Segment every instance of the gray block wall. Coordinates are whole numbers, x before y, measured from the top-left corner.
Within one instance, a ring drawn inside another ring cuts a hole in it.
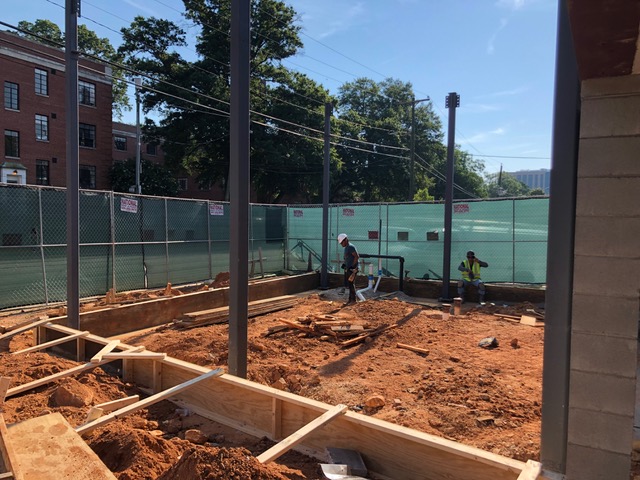
[[[590,80],[582,82],[582,103],[577,186],[574,282],[573,286],[571,360],[566,479],[571,480],[628,480],[634,428],[640,291],[640,75]]]

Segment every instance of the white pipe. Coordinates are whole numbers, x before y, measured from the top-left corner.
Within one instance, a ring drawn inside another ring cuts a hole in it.
[[[370,264],[369,265],[368,285],[366,288],[356,291],[356,294],[358,298],[362,301],[366,300],[363,294],[361,293],[370,290],[373,288],[373,266],[374,265]]]
[[[374,292],[377,292],[378,287],[381,280],[382,274],[382,260],[380,257],[378,260],[378,277],[374,290]]]

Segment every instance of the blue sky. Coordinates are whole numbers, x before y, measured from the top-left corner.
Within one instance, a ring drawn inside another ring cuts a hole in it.
[[[343,83],[366,76],[378,82],[389,77],[412,83],[418,98],[430,97],[446,132],[448,124],[445,98],[449,92],[457,92],[461,98],[461,106],[456,113],[456,142],[465,150],[484,162],[487,172],[497,172],[502,165],[505,171],[550,168],[550,159],[556,32],[557,0],[285,0],[299,13],[304,47],[302,53],[284,64],[310,76],[335,94]],[[137,15],[164,17],[189,25],[178,13],[184,8],[181,0],[82,0],[82,15],[80,21],[117,46],[120,39],[115,32],[129,23]],[[19,21],[47,18],[64,27],[64,0],[2,0],[4,8],[0,20],[15,25]],[[134,112],[124,117],[124,121],[134,123]]]

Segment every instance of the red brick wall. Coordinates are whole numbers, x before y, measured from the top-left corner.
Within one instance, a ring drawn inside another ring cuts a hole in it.
[[[29,41],[6,32],[0,32],[0,83],[2,99],[0,106],[0,131],[2,146],[0,153],[2,161],[17,161],[27,168],[27,184],[36,184],[36,160],[49,160],[49,183],[54,186],[66,186],[66,127],[64,52],[60,50]],[[79,147],[79,164],[96,166],[96,189],[109,190],[108,174],[112,161],[111,109],[112,95],[110,79],[106,76],[87,72],[82,65],[101,72],[105,71],[105,65],[82,60],[78,78],[96,85],[96,107],[79,105],[79,122],[96,126],[96,148]],[[4,157],[4,133],[6,129],[18,131],[20,135],[20,159],[16,160]],[[19,111],[4,109],[4,81],[19,84]],[[45,142],[35,140],[35,114],[48,116],[49,140]],[[48,71],[48,96],[35,94],[35,68]]]

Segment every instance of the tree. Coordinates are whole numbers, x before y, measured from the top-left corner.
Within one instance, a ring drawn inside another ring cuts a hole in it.
[[[530,195],[530,190],[525,183],[519,181],[513,176],[507,173],[493,173],[487,175],[488,193],[491,198],[506,197],[513,197],[526,196]]]
[[[391,78],[378,83],[368,78],[360,78],[342,85],[340,90],[338,115],[342,130],[341,147],[337,148],[344,167],[336,180],[338,189],[345,197],[350,194],[350,198],[342,200],[383,201],[401,201],[406,200],[411,174],[410,144],[412,123],[411,114],[411,103],[415,97],[411,85]],[[443,155],[441,123],[433,111],[430,102],[417,105],[415,109],[415,142],[416,162],[414,166],[415,185],[418,191],[432,186],[431,162]]]
[[[113,112],[116,117],[121,118],[123,111],[131,109],[127,95],[127,84],[123,79],[124,75],[123,70],[111,64],[122,62],[122,57],[117,53],[107,37],[101,38],[93,31],[81,24],[78,28],[78,46],[81,54],[84,54],[93,60],[105,60],[112,66],[113,86],[113,99],[112,104]],[[65,42],[65,36],[56,23],[49,20],[38,19],[34,22],[22,21],[18,22],[19,34],[34,41],[63,49]]]
[[[140,181],[142,193],[146,195],[161,196],[176,196],[178,192],[178,183],[169,170],[163,166],[141,158],[141,172]],[[135,185],[136,160],[132,158],[122,162],[117,162],[113,164],[110,170],[109,175],[113,191],[122,192],[130,192],[130,187]]]
[[[179,54],[177,48],[185,45],[186,32],[173,23],[163,19],[137,17],[129,28],[122,30],[124,42],[118,52],[125,56],[130,67],[148,74],[157,80],[148,81],[143,89],[143,109],[161,113],[162,120],[145,125],[145,137],[162,139],[167,161],[188,171],[205,184],[221,183],[228,193],[229,158],[230,40],[230,2],[221,0],[185,0],[186,16],[200,27],[196,49],[199,58],[189,62]],[[251,5],[251,99],[252,103],[251,180],[260,201],[271,202],[302,193],[302,199],[318,199],[321,185],[318,179],[323,161],[321,135],[312,130],[323,131],[323,104],[330,99],[327,92],[306,76],[288,71],[279,62],[295,53],[302,45],[298,35],[300,27],[294,25],[295,11],[283,2],[275,0],[256,0]]]

